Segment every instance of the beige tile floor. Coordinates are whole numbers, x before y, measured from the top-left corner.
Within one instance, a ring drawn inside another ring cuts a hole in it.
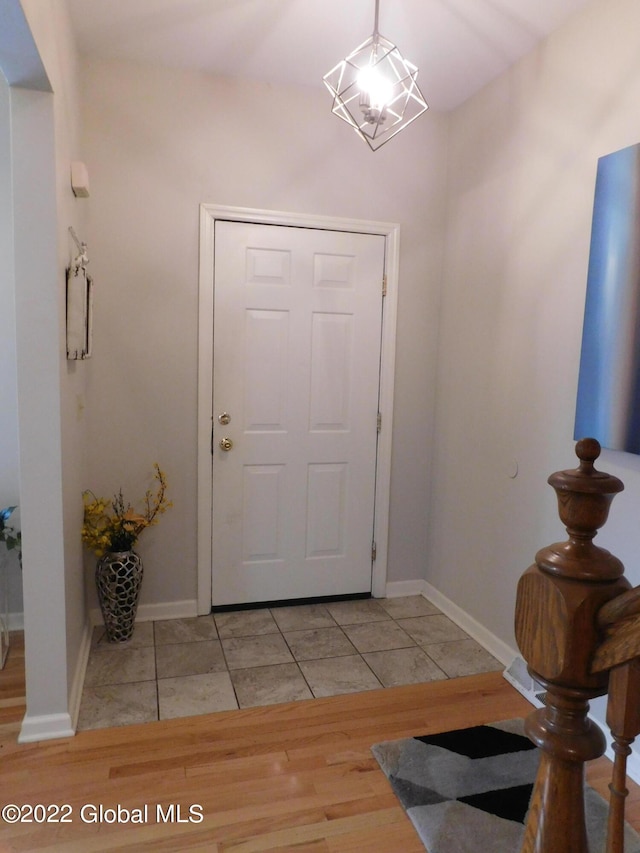
[[[107,642],[102,628],[95,628],[78,721],[78,730],[138,723],[436,680],[502,669],[502,665],[423,596],[402,597],[236,611],[194,618],[138,623],[131,641],[115,645]]]

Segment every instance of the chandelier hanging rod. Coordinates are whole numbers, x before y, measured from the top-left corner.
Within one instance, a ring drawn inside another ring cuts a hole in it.
[[[418,68],[403,57],[397,47],[379,33],[379,0],[374,0],[374,28],[371,36],[324,76],[323,80],[333,98],[332,112],[351,126],[372,150],[376,150],[415,120],[428,106],[417,84]]]

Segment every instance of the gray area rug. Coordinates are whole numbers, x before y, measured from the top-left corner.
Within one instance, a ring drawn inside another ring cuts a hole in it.
[[[518,853],[523,839],[524,825],[539,761],[539,752],[524,735],[523,721],[518,719],[428,736],[381,743],[373,746],[372,751],[429,853]],[[587,826],[591,853],[605,853],[608,804],[589,787],[586,794]],[[627,824],[625,836],[625,853],[640,853],[640,836]]]

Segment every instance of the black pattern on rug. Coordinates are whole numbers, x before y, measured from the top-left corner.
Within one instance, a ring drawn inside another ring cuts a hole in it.
[[[523,720],[516,719],[442,733],[373,745],[372,751],[429,853],[478,853],[483,850],[495,853],[516,853],[520,850],[528,808],[539,761],[539,751],[524,734]],[[605,851],[607,803],[589,787],[586,797],[587,826],[591,853]],[[628,825],[625,837],[625,853],[640,853],[640,836]]]

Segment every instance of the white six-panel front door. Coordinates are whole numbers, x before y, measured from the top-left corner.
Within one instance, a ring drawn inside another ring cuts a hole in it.
[[[370,592],[371,586],[382,302],[385,237],[376,235],[216,220],[215,227],[214,286],[212,600],[214,605],[234,604]]]

